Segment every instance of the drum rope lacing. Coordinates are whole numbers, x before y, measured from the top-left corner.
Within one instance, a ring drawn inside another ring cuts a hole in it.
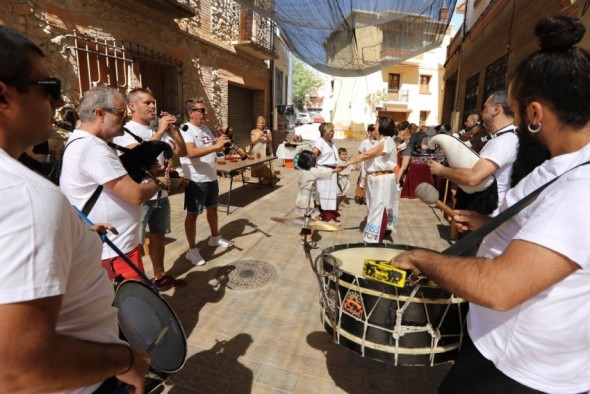
[[[328,253],[321,253],[313,262],[312,267],[320,285],[320,299],[327,309],[327,313],[333,332],[334,341],[340,342],[339,328],[343,313],[363,324],[363,335],[361,341],[361,355],[365,357],[367,330],[371,328],[376,328],[390,333],[395,341],[394,365],[398,366],[398,358],[400,354],[400,340],[404,335],[413,333],[424,332],[431,336],[431,346],[429,358],[430,366],[434,365],[438,344],[442,337],[440,328],[457,297],[453,295],[448,299],[438,327],[433,327],[430,314],[426,307],[427,303],[423,295],[418,295],[421,289],[426,277],[420,276],[414,283],[414,288],[403,304],[400,300],[397,288],[396,287],[397,303],[395,327],[389,330],[380,325],[370,323],[369,319],[378,306],[383,294],[378,296],[378,301],[368,312],[363,297],[359,299],[363,312],[362,319],[341,308],[345,300],[350,297],[352,293],[361,294],[363,293],[359,278],[355,276],[352,282],[346,282],[352,285],[343,296],[340,291],[339,279],[342,271],[332,256]],[[410,326],[402,324],[404,313],[417,297],[422,297],[427,324],[423,326]],[[459,336],[459,347],[462,343],[463,322],[459,304],[460,334],[445,335],[445,337],[454,336]],[[332,268],[330,272],[326,271],[325,266],[318,266],[320,261],[324,263],[328,262]],[[332,301],[327,295],[334,289],[336,296]],[[334,288],[330,287],[331,282]]]

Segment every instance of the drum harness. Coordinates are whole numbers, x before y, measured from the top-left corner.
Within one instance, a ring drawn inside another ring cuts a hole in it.
[[[590,160],[573,167],[544,184],[493,218],[485,224],[440,253],[453,256],[473,256],[485,236],[486,236],[517,213],[535,201],[539,194],[563,175],[579,167],[590,164]],[[335,340],[338,336],[337,313],[336,303],[341,300],[330,299],[328,292],[330,288],[328,278],[332,277],[335,288],[335,293],[340,299],[339,282],[341,271],[334,257],[326,253],[322,253],[316,257],[315,261],[312,261],[308,250],[306,250],[312,269],[318,280],[322,301],[326,308]],[[414,282],[415,286],[405,302],[400,307],[398,299],[398,307],[396,311],[396,322],[393,330],[389,330],[395,340],[395,365],[397,365],[399,349],[399,340],[407,333],[426,331],[432,336],[432,342],[430,360],[432,366],[434,362],[435,351],[441,336],[439,328],[433,328],[427,311],[426,315],[429,323],[424,327],[402,325],[402,318],[404,313],[418,293],[426,279],[423,275],[418,277]],[[441,321],[443,321],[455,296],[453,295],[449,300]],[[374,326],[367,321],[363,322],[365,334],[368,326]],[[372,314],[378,303],[368,312],[368,317]],[[326,269],[327,262],[331,265],[331,269]],[[356,286],[360,286],[356,277]],[[355,316],[351,317],[360,320]]]

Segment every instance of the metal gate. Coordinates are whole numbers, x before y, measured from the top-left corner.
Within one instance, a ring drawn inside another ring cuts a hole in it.
[[[255,126],[257,116],[254,112],[254,91],[252,90],[232,85],[229,85],[228,112],[228,126],[232,127],[234,131],[234,143],[238,146],[242,148],[246,147],[250,145],[250,132]]]

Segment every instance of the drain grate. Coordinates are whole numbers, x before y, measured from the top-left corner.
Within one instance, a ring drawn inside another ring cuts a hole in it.
[[[271,264],[257,260],[241,260],[225,266],[221,267],[218,271],[216,276],[219,282],[223,284],[228,288],[234,290],[245,290],[261,288],[271,282],[276,278],[277,272],[275,268]]]

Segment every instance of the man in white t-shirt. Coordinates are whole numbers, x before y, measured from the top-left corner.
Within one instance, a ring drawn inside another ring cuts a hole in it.
[[[107,87],[98,87],[84,93],[79,109],[80,124],[72,133],[64,152],[60,184],[61,189],[71,203],[81,210],[100,186],[104,187],[88,216],[93,222],[108,223],[114,226],[118,231],[117,235],[109,237],[115,246],[122,252],[143,272],[143,268],[139,243],[139,228],[142,212],[141,205],[150,199],[161,187],[152,180],[145,183],[136,183],[129,175],[119,159],[115,150],[106,144],[116,136],[122,135],[126,108],[125,97],[115,89]],[[140,279],[140,275],[131,267],[113,250],[105,243],[103,247],[102,264],[112,280],[119,275],[126,279]],[[164,184],[169,186],[169,178],[162,176],[157,179]]]
[[[507,91],[497,91],[488,97],[484,105],[482,116],[486,131],[493,137],[483,148],[479,153],[480,158],[472,168],[455,168],[447,167],[434,160],[429,160],[428,164],[433,175],[444,177],[460,185],[476,186],[492,175],[496,178],[497,188],[497,200],[494,194],[489,200],[484,190],[479,197],[468,195],[462,191],[464,198],[460,198],[458,191],[456,209],[471,209],[483,214],[497,215],[498,207],[510,186],[512,165],[515,160],[518,147],[518,139],[514,122],[514,115],[508,104]],[[480,198],[486,202],[481,204],[476,207],[472,201],[473,198]]]
[[[125,124],[126,131],[123,136],[114,137],[113,143],[131,149],[139,145],[138,138],[144,141],[162,141],[170,144],[177,156],[186,156],[186,146],[178,128],[174,126],[177,117],[164,112],[157,122],[157,127],[153,127],[157,117],[156,110],[156,101],[149,89],[143,88],[137,88],[130,91],[127,96],[127,103],[132,119]],[[146,227],[149,223],[149,254],[153,267],[154,277],[153,281],[160,291],[164,291],[174,287],[182,287],[186,285],[186,281],[174,278],[166,274],[164,267],[165,245],[165,234],[170,232],[170,204],[167,191],[163,190],[153,195],[151,199],[144,204],[140,232],[141,243],[143,244]],[[158,158],[159,164],[164,164],[163,153]]]
[[[186,257],[193,264],[197,266],[205,265],[205,261],[196,245],[196,223],[198,215],[205,209],[211,235],[208,242],[209,246],[222,247],[226,248],[234,244],[222,238],[218,229],[218,219],[217,210],[219,190],[216,169],[216,152],[221,152],[229,139],[226,135],[220,135],[216,140],[211,131],[203,122],[206,118],[207,111],[202,98],[195,98],[185,102],[185,112],[190,122],[182,126],[182,135],[186,144],[187,156],[181,157],[181,161],[184,177],[189,181],[185,189],[185,208],[187,212],[185,220],[185,232],[189,247]]]
[[[145,350],[132,348],[119,339],[116,310],[113,306],[113,289],[100,265],[101,246],[99,237],[88,229],[56,186],[25,167],[16,160],[28,147],[46,140],[52,131],[52,117],[57,107],[63,105],[60,81],[51,77],[43,61],[43,53],[36,45],[18,33],[4,26],[0,26],[0,153],[0,257],[4,272],[0,295],[0,392],[23,392],[92,394],[99,386],[117,382],[114,376],[135,388],[136,392],[143,392],[144,378],[150,359]]]

